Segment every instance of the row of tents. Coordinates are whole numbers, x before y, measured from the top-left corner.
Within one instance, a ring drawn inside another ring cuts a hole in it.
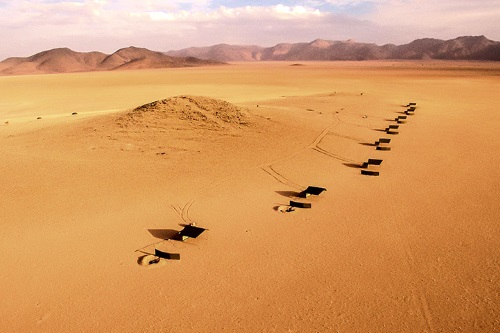
[[[416,102],[411,102],[406,105],[407,109],[404,113],[406,114],[399,116],[394,120],[398,124],[392,124],[388,126],[385,130],[386,133],[390,135],[395,135],[399,134],[400,124],[406,123],[408,119],[407,117],[415,114],[416,106]],[[364,162],[361,166],[361,174],[365,175],[374,176],[380,176],[380,167],[383,160],[381,159],[374,159],[370,158],[367,162]],[[386,151],[392,150],[390,145],[391,139],[389,138],[380,138],[375,144],[377,150]]]
[[[408,117],[415,114],[416,106],[416,102],[411,102],[405,106],[408,108],[404,113],[406,114],[397,117],[393,120],[398,124],[390,124],[385,130],[386,134],[393,135],[399,134],[399,130],[400,124],[407,123]],[[370,158],[368,161],[364,162],[360,165],[362,175],[376,176],[380,176],[380,167],[383,160],[381,159]],[[291,212],[298,208],[312,208],[312,203],[294,200],[290,200],[289,205],[278,206],[277,210],[281,212]],[[306,198],[312,195],[319,195],[327,189],[315,186],[308,186],[306,190],[298,193],[297,198]],[[385,151],[391,150],[391,138],[381,138],[375,142],[376,150]]]

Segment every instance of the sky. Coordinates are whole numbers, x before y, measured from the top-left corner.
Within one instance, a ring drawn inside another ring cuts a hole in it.
[[[131,46],[144,47],[157,51],[175,50],[195,46],[207,46],[221,44],[273,46],[278,43],[310,42],[318,38],[330,40],[351,40],[380,44],[405,44],[419,38],[451,39],[467,35],[484,35],[490,39],[500,41],[500,0],[311,0],[301,1],[271,0],[241,1],[219,0],[0,0],[0,60],[13,56],[25,57],[51,48],[66,47],[79,52],[97,51],[111,53],[121,48]]]

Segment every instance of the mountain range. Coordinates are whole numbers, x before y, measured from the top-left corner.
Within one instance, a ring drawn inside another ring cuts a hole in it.
[[[191,57],[175,57],[167,55],[161,52],[152,51],[144,48],[128,47],[119,50],[109,55],[99,52],[76,52],[67,48],[58,48],[38,53],[29,57],[12,57],[0,62],[0,74],[41,74],[75,72],[117,70],[147,69],[160,68],[183,67],[188,67],[212,64],[216,64],[219,62],[207,60],[203,60]]]
[[[400,45],[388,44],[380,46],[370,43],[359,43],[351,40],[343,41],[334,41],[318,39],[308,43],[282,43],[271,47],[251,46],[241,46],[222,44],[205,47],[195,47],[166,52],[166,54],[173,56],[187,56],[224,62],[239,61],[321,61],[344,60],[387,60],[391,59],[412,60],[438,59],[443,60],[477,60],[500,61],[500,42],[490,40],[483,36],[464,36],[449,40],[444,40],[427,38],[416,40],[408,44]]]
[[[408,44],[400,45],[388,44],[380,46],[372,43],[359,43],[351,40],[343,41],[334,41],[318,39],[308,43],[281,43],[271,47],[231,45],[221,44],[205,47],[195,47],[165,52],[152,51],[144,48],[130,47],[121,49],[111,54],[107,54],[99,52],[76,52],[67,48],[59,48],[41,52],[29,57],[12,57],[0,62],[0,75],[37,74],[116,70],[149,69],[160,68],[183,67],[220,64],[225,62],[244,61],[323,61],[346,60],[425,60],[429,59],[450,60],[469,60],[500,61],[500,42],[490,40],[483,36],[464,36],[449,40],[444,40],[427,38],[416,40]]]

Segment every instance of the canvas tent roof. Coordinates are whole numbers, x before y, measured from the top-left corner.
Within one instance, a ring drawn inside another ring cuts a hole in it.
[[[300,194],[301,197],[305,197],[309,195],[318,195],[322,193],[324,191],[326,191],[326,189],[321,187],[312,186],[308,186],[306,190],[302,191]]]
[[[383,160],[381,159],[369,159],[367,163],[368,164],[375,165],[379,165],[381,164]]]
[[[199,227],[197,227],[192,225],[188,225],[184,227],[184,229],[179,232],[178,235],[181,238],[189,237],[190,238],[196,238],[202,233],[206,230],[206,229]]]
[[[290,201],[290,205],[291,207],[306,208],[311,208],[312,206],[312,204],[310,203],[305,203],[293,201]]]
[[[378,171],[372,170],[367,170],[365,169],[361,170],[361,172],[362,175],[375,176],[379,176],[380,172]]]
[[[165,252],[155,249],[155,256],[166,259],[171,260],[180,260],[180,254],[176,253],[169,253]]]

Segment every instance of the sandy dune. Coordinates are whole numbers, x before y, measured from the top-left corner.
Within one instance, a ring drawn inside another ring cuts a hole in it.
[[[308,63],[302,67],[280,62],[235,64],[219,67],[76,74],[0,77],[0,175],[1,193],[0,326],[4,332],[494,332],[500,328],[499,300],[500,184],[496,166],[500,163],[498,99],[500,65],[484,63],[406,62]],[[382,131],[414,100],[418,109],[391,139],[391,151],[377,151],[373,142],[388,135]],[[327,192],[301,200],[312,204],[312,208],[283,213],[278,210],[309,185],[325,187]],[[167,240],[189,222],[208,229],[197,238],[183,242]],[[144,256],[153,254],[155,249],[180,254],[182,259],[144,265]],[[383,159],[379,177],[361,176],[359,166],[369,158]],[[140,105],[163,100],[171,107],[131,111]]]

